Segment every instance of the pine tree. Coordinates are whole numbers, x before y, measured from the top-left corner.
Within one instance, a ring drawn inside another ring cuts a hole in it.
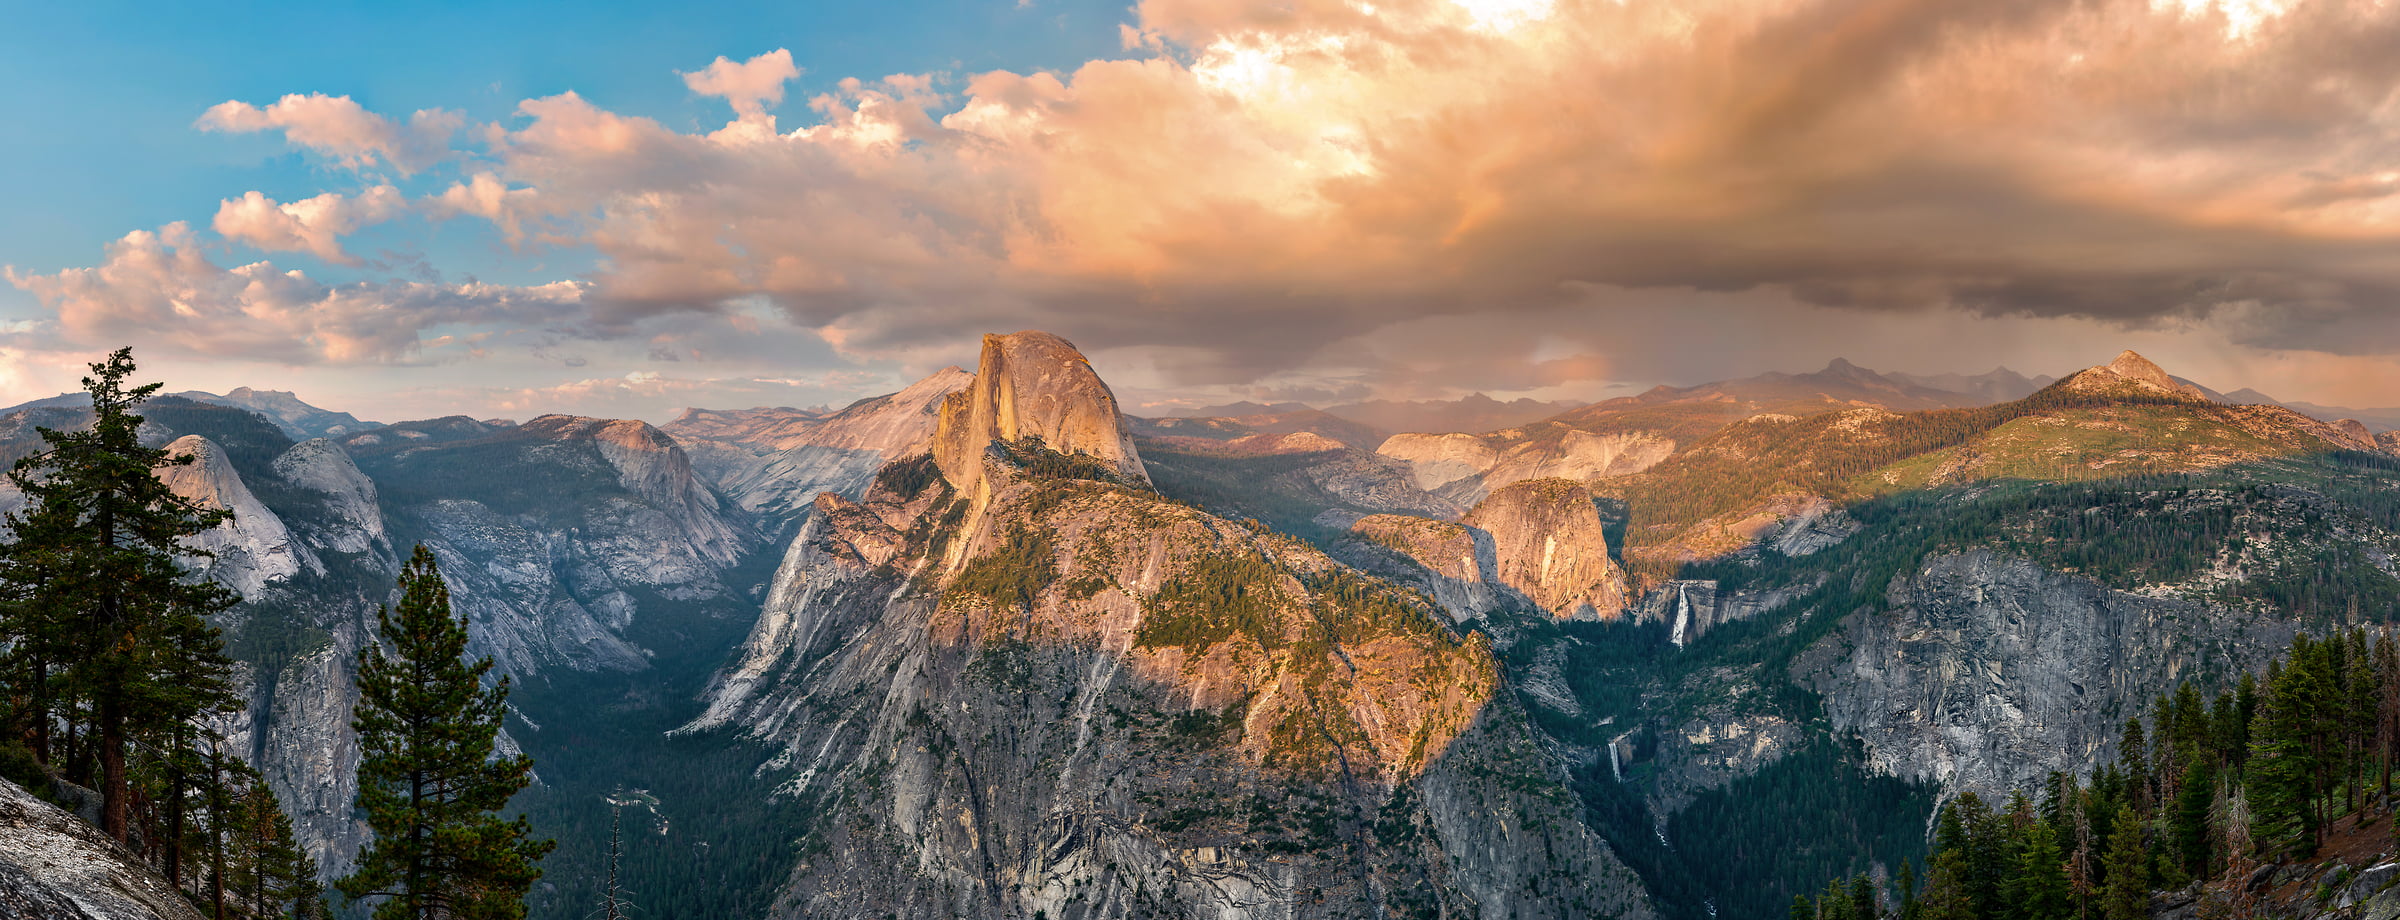
[[[1829,881],[1826,887],[1817,900],[1817,920],[1863,920],[1854,916],[1852,904],[1847,887],[1842,879],[1837,878]]]
[[[490,658],[466,661],[466,622],[454,615],[433,554],[420,545],[402,571],[398,609],[378,612],[381,643],[363,647],[357,677],[360,696],[354,722],[361,744],[358,802],[375,837],[352,874],[336,883],[348,900],[383,898],[373,913],[377,920],[512,920],[525,916],[524,896],[541,871],[533,864],[553,848],[553,842],[533,840],[524,818],[503,822],[496,813],[530,781],[531,758],[495,755],[510,682],[503,676],[488,690],[480,685],[493,666]]]
[[[1936,855],[1924,889],[1916,900],[1922,920],[1979,920],[1968,888],[1964,853],[1956,850],[1943,850]]]
[[[1900,897],[1898,915],[1901,920],[1918,920],[1919,913],[1917,892],[1918,878],[1914,865],[1910,860],[1903,859],[1898,874],[1897,882]]]
[[[2387,798],[2391,793],[2395,753],[2400,753],[2400,649],[2396,649],[2387,626],[2375,643],[2373,654],[2376,690],[2375,757],[2380,766],[2380,790]],[[2400,835],[2400,822],[2396,822],[2394,832]]]
[[[206,714],[229,711],[238,703],[225,681],[231,666],[207,617],[233,605],[239,598],[214,582],[190,579],[178,559],[205,555],[181,542],[227,519],[226,512],[202,508],[176,495],[155,475],[162,468],[188,464],[194,459],[143,446],[137,434],[144,419],[133,411],[161,385],[125,386],[135,367],[127,348],[91,366],[83,384],[91,399],[92,427],[81,431],[38,430],[46,449],[18,461],[8,477],[28,498],[28,507],[8,520],[13,540],[0,550],[0,580],[8,588],[0,602],[0,638],[11,642],[9,669],[30,691],[26,718],[39,758],[50,759],[52,721],[64,713],[89,710],[88,734],[99,763],[103,831],[121,842],[128,839],[129,792],[128,751],[137,739],[171,732]]]
[[[231,803],[233,811],[227,824],[230,835],[227,884],[232,900],[252,917],[267,918],[286,914],[286,908],[306,908],[299,901],[315,902],[322,896],[315,880],[316,867],[296,838],[270,787],[253,772],[248,772],[248,786]]]
[[[2172,852],[2184,875],[2194,878],[2207,878],[2211,862],[2211,812],[2215,803],[2217,778],[2215,767],[2207,759],[2197,759],[2186,769],[2170,820]]]
[[[2147,813],[2151,806],[2151,783],[2148,748],[2140,720],[2128,717],[2124,725],[2119,754],[2119,769],[2125,780],[2127,799],[2137,813]]]
[[[1882,920],[1882,909],[1878,889],[1867,873],[1861,872],[1852,879],[1849,890],[1850,914],[1856,920]]]
[[[2020,920],[2067,920],[2075,913],[2066,867],[2066,858],[2059,845],[2056,833],[2047,823],[2036,822],[2027,829],[2025,843],[2005,888],[2005,896],[2011,908],[2011,916]]]
[[[2345,774],[2345,810],[2358,810],[2360,795],[2370,775],[2370,757],[2375,753],[2376,729],[2382,695],[2373,651],[2363,628],[2353,630],[2345,644],[2346,654],[2343,670],[2341,712],[2344,757],[2348,764]]]
[[[2102,916],[2107,920],[2147,920],[2151,888],[2148,873],[2148,857],[2141,824],[2130,805],[2122,805],[2117,815],[2105,858],[2107,879],[2102,900]]]

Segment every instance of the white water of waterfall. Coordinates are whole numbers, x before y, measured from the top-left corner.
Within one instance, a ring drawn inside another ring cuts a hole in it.
[[[1685,646],[1690,613],[1690,607],[1685,587],[1679,585],[1676,617],[1672,627],[1670,641],[1679,649]]]

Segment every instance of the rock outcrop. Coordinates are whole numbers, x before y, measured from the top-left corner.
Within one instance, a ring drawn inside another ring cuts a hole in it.
[[[2071,391],[2092,393],[2133,392],[2180,397],[2198,401],[2207,401],[2207,395],[2196,386],[2178,381],[2158,365],[2133,351],[2125,350],[2107,364],[2096,366],[2069,376],[2062,381]]]
[[[80,819],[33,796],[11,782],[0,780],[0,920],[199,920],[203,916],[173,886],[142,863],[139,858]]]
[[[1491,534],[1499,581],[1515,588],[1556,618],[1600,619],[1616,617],[1627,604],[1624,573],[1612,558],[1592,493],[1581,484],[1559,478],[1523,481],[1500,488],[1464,516],[1460,522]]]
[[[1404,515],[1382,514],[1360,518],[1348,528],[1356,540],[1414,564],[1401,566],[1377,565],[1377,560],[1362,557],[1354,550],[1342,558],[1365,569],[1424,591],[1458,622],[1485,616],[1522,597],[1509,587],[1497,581],[1497,563],[1492,537],[1486,532],[1458,523]]]
[[[619,486],[648,503],[679,531],[680,539],[717,567],[732,565],[744,549],[746,537],[726,521],[719,497],[697,478],[687,454],[673,438],[642,421],[546,415],[525,423],[517,429],[520,433],[562,441],[589,441],[616,472]]]
[[[988,500],[990,488],[984,481],[984,452],[993,441],[1010,442],[1038,438],[1050,449],[1064,455],[1085,455],[1108,465],[1127,480],[1148,482],[1137,452],[1123,425],[1114,394],[1068,341],[1047,333],[1027,331],[1008,335],[985,335],[979,368],[972,385],[943,399],[932,447],[934,460],[953,487],[980,505]]]
[[[321,563],[294,539],[282,520],[253,494],[219,446],[200,435],[186,435],[165,446],[169,456],[192,456],[191,463],[161,468],[157,476],[179,496],[205,509],[231,512],[231,519],[186,541],[186,545],[214,554],[199,567],[212,579],[246,597],[257,596],[268,584],[287,580],[305,570],[322,571]]]
[[[299,442],[275,459],[272,468],[279,479],[321,496],[333,517],[321,524],[323,548],[342,553],[365,553],[378,546],[389,547],[386,526],[375,485],[339,446],[327,439],[317,438]]]
[[[1302,543],[1218,518],[1151,493],[1115,421],[1114,401],[1073,351],[1054,336],[990,337],[977,386],[949,400],[934,452],[890,463],[859,501],[824,495],[786,557],[742,661],[723,675],[696,730],[731,727],[781,750],[763,769],[783,778],[782,793],[822,803],[773,917],[942,919],[963,916],[1317,918],[1393,915],[1555,917],[1650,916],[1639,881],[1582,822],[1481,640],[1454,633],[1420,600],[1349,570]]]
[[[1793,677],[1820,694],[1835,729],[1861,738],[1871,767],[1886,774],[1937,781],[1948,788],[2004,798],[2008,790],[2034,788],[2053,770],[2082,776],[2113,758],[2124,722],[2182,679],[2253,671],[2288,644],[2300,625],[2291,620],[2110,589],[2085,578],[2051,572],[2028,561],[1977,551],[1935,557],[1888,589],[1889,612],[1852,614],[1838,633],[1814,646],[1793,664]]]
[[[1469,505],[1510,483],[1539,478],[1559,478],[1586,481],[1640,472],[1668,458],[1676,448],[1676,441],[1650,432],[1593,432],[1564,428],[1541,430],[1514,429],[1481,436],[1459,433],[1394,435],[1377,449],[1378,454],[1408,463],[1419,487]]]

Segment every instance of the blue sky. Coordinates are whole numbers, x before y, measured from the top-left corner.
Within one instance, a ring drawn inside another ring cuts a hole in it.
[[[788,88],[787,118],[807,118],[802,102],[849,77],[1065,68],[1120,53],[1119,26],[1130,14],[1120,2],[940,0],[880,3],[744,2],[691,6],[649,3],[8,3],[0,52],[0,125],[0,199],[11,203],[0,223],[0,261],[30,274],[93,264],[104,245],[131,230],[184,221],[204,227],[221,200],[254,189],[283,201],[390,180],[410,194],[432,192],[460,179],[470,163],[452,162],[412,175],[357,176],[272,135],[200,131],[193,124],[208,107],[233,99],[266,104],[290,92],[350,96],[372,111],[399,114],[432,107],[462,112],[470,124],[511,122],[517,101],[571,91],[619,113],[651,117],[677,130],[708,131],[726,118],[724,101],[697,96],[678,78],[715,60],[788,48],[803,72]],[[490,225],[412,219],[362,230],[347,247],[369,259],[364,266],[331,265],[302,253],[275,253],[273,261],[331,281],[397,276],[537,284],[588,273],[594,253],[574,245],[512,250]],[[293,386],[275,366],[238,363],[193,385],[225,389],[236,385]],[[38,319],[47,313],[32,293],[0,283],[0,320]],[[839,402],[857,394],[837,388],[797,388],[783,397]],[[494,384],[547,382],[503,369],[486,372]],[[24,394],[0,394],[0,402],[66,384],[55,372]],[[864,372],[855,378],[871,389],[897,378]],[[262,257],[234,244],[227,263]]]
[[[284,199],[313,195],[339,176],[271,136],[203,133],[192,126],[206,108],[227,100],[270,101],[287,93],[349,94],[372,111],[402,113],[428,108],[461,109],[471,122],[506,121],[519,100],[572,90],[621,113],[645,115],[686,130],[712,126],[724,117],[722,101],[694,96],[676,76],[725,55],[736,59],[788,47],[804,72],[788,92],[797,101],[827,91],[841,78],[924,72],[1062,68],[1119,53],[1118,25],[1129,17],[1123,2],[942,0],[866,3],[756,2],[691,6],[653,3],[129,3],[97,2],[6,4],[0,51],[0,116],[0,198],[11,205],[0,225],[0,260],[38,272],[90,263],[101,245],[130,229],[205,218],[221,199],[254,188]],[[448,232],[418,243],[449,269],[497,279],[533,279],[542,270],[494,248],[489,233]],[[37,309],[27,292],[0,285],[0,302],[21,317]],[[415,177],[417,185],[438,185],[456,177],[454,168]]]
[[[1603,0],[942,0],[898,3],[521,4],[29,4],[0,5],[0,266],[0,405],[70,387],[80,361],[124,342],[174,388],[271,387],[372,417],[552,412],[665,418],[680,406],[842,403],[972,356],[980,333],[1042,327],[1078,342],[1135,409],[1172,403],[1502,395],[1594,399],[1652,385],[1817,368],[1836,355],[1887,371],[2063,373],[2133,347],[2201,383],[2335,405],[2400,405],[2400,92],[2387,62],[2400,42],[2400,6],[2367,0],[1729,0],[1697,4]]]

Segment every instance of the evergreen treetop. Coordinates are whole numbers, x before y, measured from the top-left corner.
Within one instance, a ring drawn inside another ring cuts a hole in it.
[[[533,865],[555,844],[532,839],[525,819],[503,820],[496,813],[530,781],[532,762],[526,755],[500,756],[496,748],[510,682],[504,676],[487,689],[481,684],[493,665],[489,657],[468,661],[466,622],[454,615],[434,555],[420,545],[402,571],[398,607],[378,612],[380,641],[362,648],[357,680],[360,696],[353,724],[361,740],[358,803],[374,836],[353,873],[336,884],[349,900],[380,898],[376,920],[511,920],[525,916],[524,896],[541,872]]]

